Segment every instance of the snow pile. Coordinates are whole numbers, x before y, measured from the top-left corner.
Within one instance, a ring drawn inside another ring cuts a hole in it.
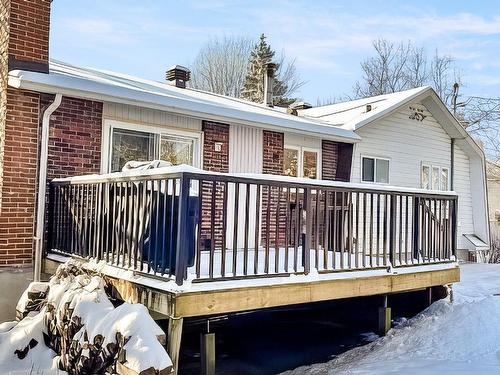
[[[106,294],[104,281],[100,276],[81,273],[78,263],[69,262],[60,266],[49,283],[32,283],[23,294],[17,306],[18,315],[23,319],[18,323],[11,322],[0,324],[0,373],[80,374],[93,373],[97,374],[114,373],[117,366],[138,374],[168,371],[172,366],[171,360],[159,341],[164,335],[163,331],[157,326],[143,305],[124,303],[115,308]]]
[[[500,374],[500,294],[500,274],[500,264],[466,264],[461,267],[462,281],[454,286],[454,303],[447,300],[438,301],[416,317],[400,324],[389,332],[387,336],[379,339],[368,345],[351,350],[326,363],[303,367],[285,373],[291,375],[372,374],[440,374],[444,373],[459,374]]]

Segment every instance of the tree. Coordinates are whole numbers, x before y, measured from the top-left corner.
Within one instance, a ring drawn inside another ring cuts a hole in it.
[[[453,84],[461,81],[461,77],[454,64],[453,57],[446,55],[440,55],[437,50],[432,58],[428,58],[426,52],[422,47],[418,47],[409,42],[396,44],[385,39],[378,39],[373,42],[375,54],[361,62],[363,77],[361,81],[356,83],[354,87],[354,97],[363,97],[386,94],[427,85],[432,86],[441,98],[447,105],[451,105],[451,97],[453,93]]]
[[[241,95],[242,98],[258,103],[262,103],[264,96],[264,82],[265,70],[268,63],[274,62],[276,65],[276,70],[274,74],[273,101],[274,105],[286,105],[296,100],[288,97],[303,85],[298,76],[295,66],[295,61],[287,62],[283,53],[279,57],[275,62],[275,53],[267,42],[264,34],[261,34],[259,42],[255,45],[250,54],[249,65]]]
[[[193,88],[233,97],[242,97],[242,92],[249,70],[254,44],[251,39],[240,37],[233,36],[221,38],[212,38],[202,47],[191,66],[192,71],[190,84]],[[274,91],[278,99],[290,96],[300,88],[303,84],[299,77],[295,65],[295,60],[288,61],[285,54],[281,53],[276,60],[277,66],[276,75],[277,79]],[[269,49],[273,59],[275,52]]]
[[[240,97],[242,87],[244,83],[248,65],[248,58],[252,49],[253,42],[250,39],[241,37],[225,37],[222,39],[214,38],[208,41],[200,50],[191,67],[192,74],[191,85],[194,88],[219,94],[235,97]]]

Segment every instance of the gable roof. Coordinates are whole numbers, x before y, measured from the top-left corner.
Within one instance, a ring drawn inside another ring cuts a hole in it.
[[[376,96],[312,108],[298,111],[301,116],[312,119],[320,120],[341,128],[351,130],[356,130],[380,117],[405,104],[413,101],[423,94],[433,90],[429,86],[425,86],[409,90],[388,94]],[[367,110],[368,104],[372,109]]]
[[[299,115],[306,118],[323,121],[343,129],[348,130],[356,131],[365,126],[396,111],[403,106],[415,102],[419,102],[424,105],[443,128],[451,138],[455,139],[458,146],[462,148],[469,157],[478,157],[484,160],[484,153],[482,149],[453,115],[442,101],[434,90],[429,85],[399,92],[376,96],[308,109],[299,111]],[[367,105],[371,105],[371,110],[367,111]]]
[[[352,143],[360,139],[358,135],[349,130],[340,128],[318,120],[296,116],[262,105],[239,99],[188,88],[178,88],[167,83],[144,79],[114,72],[76,66],[51,59],[48,74],[19,70],[9,72],[9,85],[17,88],[52,94],[60,93],[67,96],[103,101],[115,102],[168,111],[200,118],[201,119],[244,124],[272,130],[287,130],[291,132],[304,133]]]

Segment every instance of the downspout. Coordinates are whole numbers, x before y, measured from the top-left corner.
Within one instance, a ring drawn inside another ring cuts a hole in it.
[[[48,152],[49,128],[50,117],[55,110],[60,106],[62,99],[62,94],[56,94],[53,102],[48,106],[44,112],[42,122],[42,126],[41,143],[39,163],[38,189],[37,206],[36,231],[35,238],[34,281],[40,281],[41,275],[42,250],[44,238],[45,222],[46,190]]]

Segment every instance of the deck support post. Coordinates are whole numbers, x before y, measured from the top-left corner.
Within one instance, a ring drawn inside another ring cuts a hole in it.
[[[210,319],[207,322],[207,332],[200,335],[200,346],[201,368],[201,375],[215,375],[215,365],[216,361],[215,354],[215,333],[210,333]]]
[[[179,372],[179,357],[180,349],[182,334],[183,322],[183,318],[169,318],[168,326],[167,343],[167,351],[172,361],[173,365],[173,370],[172,374],[177,375]]]
[[[428,305],[429,307],[432,303],[433,294],[432,291],[432,287],[430,287],[426,288],[427,307]]]
[[[381,336],[385,336],[390,329],[391,327],[391,309],[388,305],[388,296],[384,294],[383,299],[383,306],[379,308],[378,318],[379,317],[378,323],[378,327],[379,335]]]

